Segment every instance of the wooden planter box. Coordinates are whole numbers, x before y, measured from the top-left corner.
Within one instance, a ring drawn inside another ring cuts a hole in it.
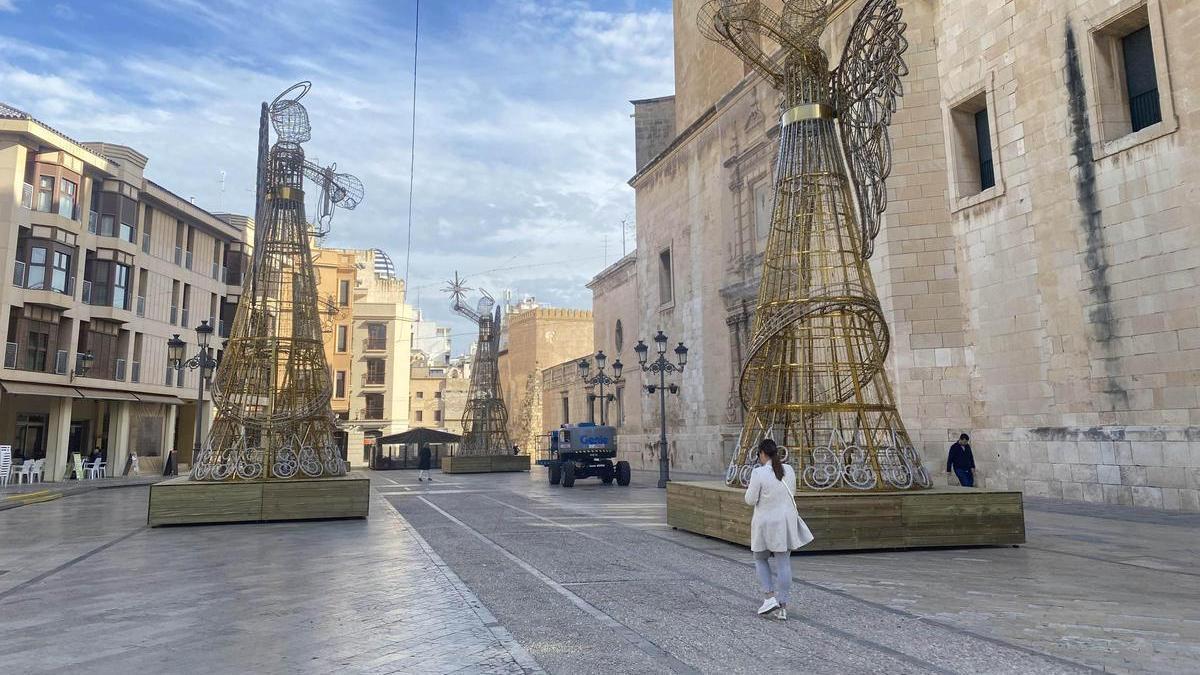
[[[845,493],[831,492],[799,492],[796,497],[797,509],[814,535],[814,540],[802,551],[885,549],[987,545],[1014,545],[1025,543],[1025,528],[1021,492],[954,487],[939,487],[913,491]],[[749,547],[751,508],[743,502],[744,489],[727,487],[722,481],[670,482],[667,488],[667,521],[673,527]]]
[[[151,485],[147,523],[152,527],[164,525],[276,521],[340,518],[366,518],[368,514],[370,482],[363,474],[352,473],[346,476],[329,478],[265,481],[204,482],[179,477]]]
[[[451,474],[456,473],[478,473],[526,471],[530,470],[530,459],[528,455],[480,455],[476,456],[446,456],[442,458],[441,469],[443,473]]]

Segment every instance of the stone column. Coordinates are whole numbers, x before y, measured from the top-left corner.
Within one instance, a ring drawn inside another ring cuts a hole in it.
[[[73,399],[66,397],[55,397],[51,401],[46,443],[46,459],[43,472],[43,480],[50,481],[63,481],[68,455],[68,446],[73,405]]]
[[[131,403],[127,401],[114,401],[109,403],[109,426],[107,442],[107,476],[120,476],[125,466],[130,448],[130,431]]]

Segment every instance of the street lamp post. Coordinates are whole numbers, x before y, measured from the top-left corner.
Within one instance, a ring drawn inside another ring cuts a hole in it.
[[[607,425],[606,407],[608,402],[614,398],[612,394],[605,394],[605,385],[616,385],[622,382],[623,365],[619,358],[612,363],[612,378],[605,373],[607,358],[603,351],[598,351],[594,356],[598,373],[591,377],[590,372],[591,365],[587,358],[581,359],[578,364],[580,375],[585,385],[589,387],[598,385],[600,392],[599,396],[600,404],[600,425]]]
[[[213,375],[217,362],[209,356],[208,346],[214,328],[205,319],[195,330],[200,349],[192,358],[184,359],[185,342],[176,333],[168,342],[168,358],[170,366],[178,370],[185,368],[194,370],[199,368],[197,407],[194,425],[195,429],[192,462],[194,463],[199,455],[202,442],[201,433],[203,414],[203,399],[206,381]],[[177,471],[176,463],[169,459],[164,469],[164,475],[175,475]]]
[[[648,363],[648,346],[640,339],[634,349],[643,372],[657,373],[659,377],[659,385],[650,384],[645,387],[650,396],[657,391],[659,395],[660,412],[659,467],[660,474],[658,484],[658,488],[665,488],[669,478],[669,457],[666,433],[665,398],[667,392],[674,394],[679,393],[679,386],[673,383],[668,386],[665,379],[668,372],[682,372],[687,362],[688,348],[680,341],[674,351],[678,362],[674,364],[667,360],[665,356],[668,338],[660,329],[653,338],[658,356],[656,360]]]

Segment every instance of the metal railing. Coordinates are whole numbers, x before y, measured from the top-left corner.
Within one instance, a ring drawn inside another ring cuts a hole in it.
[[[229,337],[229,332],[227,323],[223,320],[219,320],[217,323],[217,328],[218,336],[224,338]]]
[[[69,354],[67,350],[57,350],[55,357],[55,366],[54,373],[62,375],[67,374],[68,368]]]
[[[176,387],[183,387],[185,382],[185,369],[181,368],[176,371]]]
[[[21,261],[15,261],[13,280],[12,282],[15,287],[22,288],[25,282],[26,264]]]
[[[130,380],[132,383],[136,383],[140,382],[140,367],[141,365],[139,361],[133,361],[131,365]]]
[[[190,310],[186,307],[182,309],[180,316],[180,326],[185,327],[189,327],[189,316]]]
[[[151,247],[151,234],[147,231],[142,232],[142,239],[141,248],[144,253],[150,253]]]
[[[22,193],[21,206],[27,209],[32,209],[34,192],[34,185],[27,183],[23,183]]]
[[[136,299],[136,312],[137,316],[141,317],[145,317],[146,301],[146,296],[139,295]]]
[[[164,384],[170,387],[173,383],[173,380],[175,369],[168,366],[165,371],[165,380]]]
[[[193,251],[187,250],[185,257],[185,268],[189,270],[193,270]]]
[[[384,420],[384,408],[362,408],[360,411],[360,419],[369,420]]]
[[[215,261],[211,263],[211,277],[215,280],[220,280],[220,265]]]
[[[368,338],[363,340],[364,350],[367,351],[386,351],[387,347],[387,339],[376,339]]]
[[[88,223],[88,230],[90,234],[97,234],[98,230],[98,214],[94,211],[89,210]]]
[[[173,325],[177,325],[178,307],[173,304],[170,308],[169,323]]]
[[[174,264],[179,265],[181,264],[183,253],[183,248],[177,245],[174,249]]]
[[[384,386],[386,378],[384,373],[373,374],[369,372],[362,375],[362,386]]]
[[[81,302],[84,304],[91,304],[92,288],[92,281],[84,280],[82,284],[81,297]]]
[[[6,342],[4,356],[3,367],[7,369],[17,369],[17,357],[19,349],[18,343],[14,342]]]
[[[1156,88],[1129,98],[1132,131],[1135,132],[1152,125],[1159,123],[1162,119],[1158,89]]]
[[[126,365],[126,359],[120,358],[115,359],[114,375],[113,379],[120,381],[125,381]]]

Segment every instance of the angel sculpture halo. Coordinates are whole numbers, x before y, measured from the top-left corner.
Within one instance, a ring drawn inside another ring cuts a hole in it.
[[[849,31],[840,65],[832,69],[819,44],[829,17],[829,0],[784,0],[781,14],[754,0],[710,0],[699,10],[698,23],[702,34],[729,47],[781,93],[779,147],[775,175],[775,198],[748,352],[739,380],[739,393],[746,415],[738,449],[726,474],[728,483],[736,485],[756,462],[756,442],[769,435],[788,449],[802,489],[860,491],[922,488],[921,481],[905,479],[918,474],[904,458],[916,456],[897,409],[885,366],[891,339],[867,261],[886,206],[885,181],[892,165],[888,128],[901,92],[900,79],[907,71],[901,56],[907,45],[897,0],[866,0]]]

